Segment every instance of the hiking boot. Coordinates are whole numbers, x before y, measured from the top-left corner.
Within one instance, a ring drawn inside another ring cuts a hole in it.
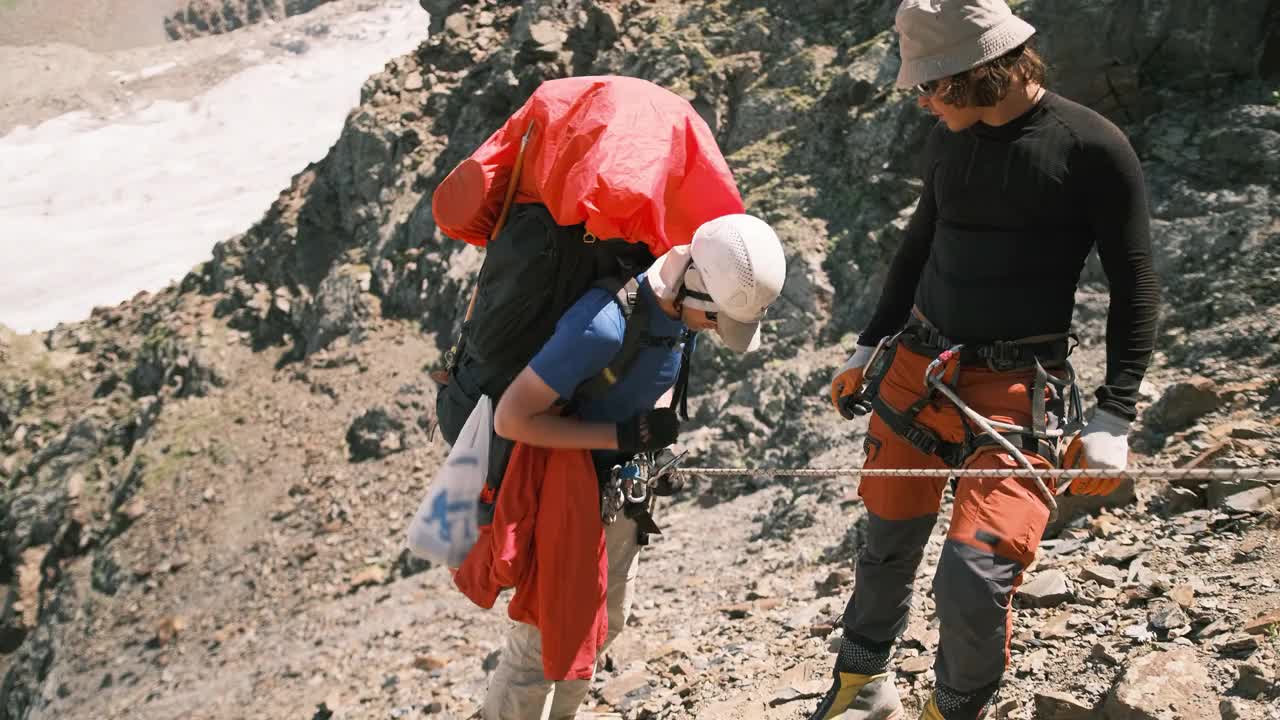
[[[919,720],[982,720],[988,717],[988,709],[994,705],[998,687],[997,683],[967,694],[963,694],[940,685],[930,694],[930,698],[919,716]]]
[[[903,717],[903,709],[891,674],[887,672],[873,675],[842,672],[837,672],[835,681],[810,720],[832,720],[839,717],[848,720],[898,720]]]
[[[935,697],[931,693],[929,700],[923,709],[921,714],[918,720],[945,720],[937,706]]]

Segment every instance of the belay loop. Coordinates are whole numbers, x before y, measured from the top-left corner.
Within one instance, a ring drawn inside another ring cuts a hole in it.
[[[955,393],[943,380],[946,366],[952,358],[958,358],[964,346],[958,345],[939,355],[925,370],[925,385],[945,396],[976,426],[989,438],[1004,449],[1024,469],[1031,472],[1038,493],[1050,511],[1049,522],[1055,521],[1058,516],[1058,505],[1052,492],[1024,453],[1002,434],[1000,430],[1024,434],[1030,432],[1035,435],[1035,430],[991,420],[976,412]],[[1044,402],[1042,393],[1039,400],[1039,410],[1043,409]],[[1059,492],[1065,491],[1069,481],[1059,486]],[[1045,373],[1037,359],[1036,365],[1040,373]],[[1043,428],[1044,420],[1040,417],[1036,422]],[[937,367],[943,367],[943,373],[936,372]],[[1038,410],[1033,408],[1033,416]]]

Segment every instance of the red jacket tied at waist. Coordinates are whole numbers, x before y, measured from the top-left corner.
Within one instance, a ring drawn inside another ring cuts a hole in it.
[[[598,481],[590,453],[585,450],[552,450],[516,443],[507,467],[491,525],[481,527],[478,541],[454,576],[455,586],[480,607],[491,608],[502,588],[516,587],[508,609],[511,619],[536,626],[542,635],[544,676],[548,680],[589,679],[608,630],[606,599],[608,565],[603,524],[600,517]]]
[[[501,208],[523,133],[533,124],[515,201],[544,204],[560,226],[585,223],[587,231],[602,239],[619,238],[646,243],[656,257],[676,245],[688,244],[700,224],[724,215],[744,212],[742,200],[730,171],[708,126],[686,100],[648,81],[622,76],[566,78],[544,82],[518,111],[474,153],[455,168],[436,190],[431,204],[436,223],[447,236],[484,246]]]

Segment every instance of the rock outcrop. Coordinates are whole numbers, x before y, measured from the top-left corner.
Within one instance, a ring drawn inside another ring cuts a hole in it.
[[[230,32],[250,25],[305,13],[331,0],[193,0],[188,6],[164,19],[164,29],[170,40],[181,40]]]

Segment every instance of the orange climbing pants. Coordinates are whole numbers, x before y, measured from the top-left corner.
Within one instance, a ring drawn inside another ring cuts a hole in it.
[[[1036,550],[1050,513],[1030,478],[961,478],[956,487],[954,508],[933,584],[941,635],[934,673],[941,684],[961,692],[975,691],[999,681],[1007,664],[1013,617],[1011,600]],[[914,578],[936,520],[946,479],[878,476],[863,478],[859,490],[869,515],[867,539],[858,560],[856,590],[845,614],[845,636],[872,646],[886,646],[906,629]],[[1035,369],[998,372],[985,367],[949,367],[944,377],[971,408],[990,419],[1030,426]],[[891,429],[879,412],[873,413],[865,443],[865,468],[946,468],[939,456],[924,454]],[[903,412],[925,394],[924,371],[932,359],[900,344],[879,386],[880,398],[893,409]],[[915,417],[947,442],[964,442],[967,421],[954,404],[940,394]],[[1002,447],[987,445],[970,453],[963,467],[989,469],[1021,467]],[[1035,467],[1050,467],[1050,463],[1038,454],[1025,453]]]

